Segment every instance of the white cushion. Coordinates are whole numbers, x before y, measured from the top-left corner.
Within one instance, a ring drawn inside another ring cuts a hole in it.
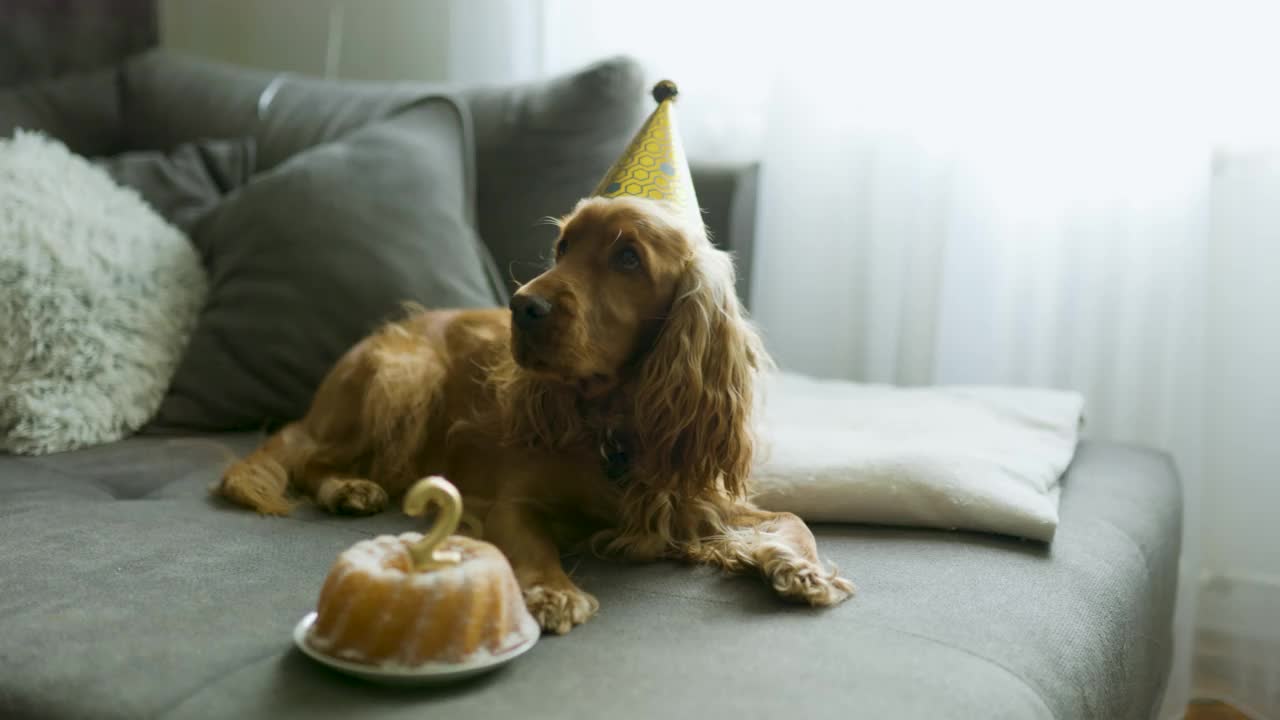
[[[907,388],[820,380],[780,373],[767,379],[761,427],[765,447],[752,481],[756,502],[766,509],[792,512],[809,521],[856,522],[991,532],[1050,542],[1058,525],[1060,479],[1076,453],[1084,401],[1079,393],[1046,389],[999,387],[937,387]]]
[[[105,172],[41,134],[19,131],[13,139],[0,139],[0,450],[25,454],[43,454],[118,440],[143,426],[158,408],[203,303],[207,282],[200,260],[184,236],[150,209],[133,191],[117,186]]]

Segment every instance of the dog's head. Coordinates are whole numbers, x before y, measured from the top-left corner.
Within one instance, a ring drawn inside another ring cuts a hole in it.
[[[671,306],[693,246],[689,233],[665,207],[645,200],[596,198],[580,202],[573,212],[559,221],[560,232],[553,249],[554,266],[517,291],[510,302],[515,360],[528,371],[592,387],[611,386],[653,343]]]
[[[640,448],[639,470],[661,484],[693,494],[718,481],[734,492],[742,491],[751,462],[750,420],[754,371],[767,360],[755,331],[743,316],[736,296],[732,259],[710,243],[704,229],[663,203],[626,197],[585,199],[560,222],[553,267],[517,291],[511,300],[513,352],[517,363],[528,372],[578,385],[586,395],[603,394],[625,383],[633,403],[632,419]]]

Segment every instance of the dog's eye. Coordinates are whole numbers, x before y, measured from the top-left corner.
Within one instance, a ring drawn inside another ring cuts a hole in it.
[[[559,259],[563,257],[567,253],[568,247],[568,243],[567,239],[561,239],[561,241],[557,244],[556,249],[556,258]]]
[[[625,271],[633,271],[639,269],[641,262],[639,254],[632,248],[624,248],[616,257],[615,261],[618,268]]]

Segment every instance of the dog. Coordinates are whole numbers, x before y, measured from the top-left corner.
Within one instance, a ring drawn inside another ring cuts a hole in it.
[[[469,511],[480,514],[483,538],[501,548],[512,566],[530,612],[546,631],[562,634],[596,614],[599,601],[576,585],[561,565],[561,550],[582,540],[600,555],[643,561],[671,558],[709,564],[734,572],[758,571],[781,596],[822,607],[837,604],[853,594],[852,584],[820,560],[813,534],[797,515],[763,511],[748,501],[748,481],[756,445],[752,424],[756,378],[771,362],[736,296],[732,258],[712,245],[704,228],[664,203],[634,197],[592,197],[560,220],[551,268],[514,292],[508,309],[431,311],[415,308],[360,342],[339,360],[319,387],[304,418],[286,426],[225,472],[215,493],[266,515],[285,515],[291,508],[290,494],[305,494],[329,512],[360,515],[379,512],[423,475],[443,475],[460,488]]]

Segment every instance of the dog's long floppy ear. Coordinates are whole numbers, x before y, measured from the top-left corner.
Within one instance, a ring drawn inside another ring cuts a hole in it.
[[[705,240],[699,243],[682,279],[668,317],[642,367],[640,384],[635,396],[635,427],[640,451],[635,467],[651,487],[672,490],[685,497],[695,497],[719,486],[735,497],[743,496],[752,461],[753,441],[751,421],[756,370],[769,362],[758,335],[739,307],[731,258]]]

